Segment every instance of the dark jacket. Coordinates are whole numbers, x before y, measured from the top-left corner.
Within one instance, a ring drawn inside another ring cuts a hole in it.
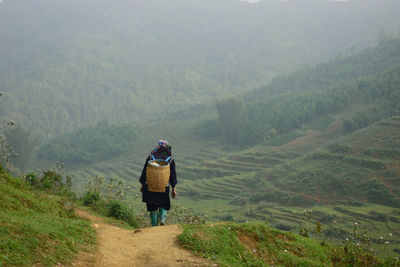
[[[148,156],[144,165],[141,176],[139,181],[143,186],[142,197],[142,201],[152,205],[161,206],[168,210],[170,209],[170,200],[169,196],[170,186],[175,187],[177,183],[177,180],[175,168],[175,163],[173,159],[170,162],[170,173],[169,186],[167,186],[165,192],[152,192],[148,191],[147,187],[146,178],[146,170],[148,162],[152,157]],[[167,159],[169,155],[162,154],[158,154],[160,155],[155,155],[156,159]]]

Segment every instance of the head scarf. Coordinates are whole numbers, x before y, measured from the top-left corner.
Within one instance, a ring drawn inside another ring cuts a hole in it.
[[[159,140],[157,143],[157,145],[153,150],[151,153],[152,154],[163,152],[165,152],[170,156],[172,156],[172,148],[170,144],[169,144],[167,140]]]

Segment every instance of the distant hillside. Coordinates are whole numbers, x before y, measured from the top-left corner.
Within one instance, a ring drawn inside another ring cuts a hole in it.
[[[25,183],[0,169],[0,266],[24,266],[45,265],[52,266],[63,263],[70,263],[74,258],[79,249],[88,248],[94,245],[95,241],[95,234],[88,221],[76,218],[73,212],[65,201],[60,197],[46,194],[40,191],[34,190]]]
[[[400,165],[400,144],[398,138],[400,131],[400,117],[393,118],[379,122],[369,127],[341,137],[340,121],[330,123],[329,127],[317,128],[311,124],[309,130],[305,129],[297,135],[287,136],[286,140],[279,142],[257,146],[241,152],[226,152],[222,154],[215,154],[218,150],[209,148],[201,154],[197,153],[198,163],[194,154],[185,158],[180,168],[180,174],[184,179],[180,186],[183,195],[188,198],[197,199],[221,199],[231,201],[232,204],[242,206],[248,203],[262,203],[269,202],[292,206],[306,206],[318,204],[359,203],[367,202],[374,203],[396,207],[400,207],[400,185],[398,181]]]
[[[275,135],[282,135],[300,127],[305,124],[322,116],[341,113],[345,110],[351,111],[345,123],[346,130],[350,132],[367,126],[376,121],[400,114],[400,79],[400,39],[385,41],[373,49],[367,49],[358,54],[339,60],[318,65],[311,68],[305,68],[297,72],[276,78],[268,85],[249,93],[242,97],[230,98],[217,102],[218,115],[209,115],[209,118],[199,122],[195,132],[199,138],[218,140],[237,143],[243,146],[255,145],[263,142]]]
[[[302,1],[263,1],[253,4],[237,0],[175,0],[168,3],[156,0],[146,1],[69,0],[51,1],[3,0],[0,4],[0,89],[6,96],[1,105],[6,105],[6,116],[45,136],[52,136],[103,120],[123,122],[163,116],[173,120],[173,112],[191,105],[212,101],[216,97],[236,94],[268,82],[277,74],[294,70],[306,64],[314,64],[336,56],[339,52],[352,53],[376,42],[382,30],[396,35],[400,22],[397,12],[400,8],[397,0],[374,1],[370,0],[354,0],[343,3],[316,0]]]
[[[245,96],[249,101],[258,102],[263,99],[274,95],[308,91],[317,92],[344,82],[356,80],[368,76],[378,74],[387,69],[400,66],[400,39],[395,39],[391,40],[384,40],[376,47],[366,49],[358,53],[348,57],[341,57],[328,63],[324,63],[301,69],[293,73],[280,76],[276,78],[266,86],[261,87],[248,94]]]
[[[398,138],[400,131],[400,117],[395,117],[375,124],[367,128],[338,139],[328,145],[313,151],[293,160],[286,161],[282,164],[277,165],[269,170],[262,172],[264,176],[263,180],[268,182],[269,186],[265,187],[263,191],[252,195],[252,201],[274,201],[291,205],[319,203],[332,204],[336,203],[365,202],[376,203],[400,208],[400,186],[399,182],[400,168],[400,142]]]

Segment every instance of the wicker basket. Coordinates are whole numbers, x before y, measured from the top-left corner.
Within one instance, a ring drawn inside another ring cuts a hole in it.
[[[153,192],[165,192],[167,186],[169,181],[170,175],[170,166],[168,162],[169,161],[159,160],[150,160],[148,163],[146,170],[146,178],[148,187],[148,191]],[[153,165],[151,164],[155,163],[159,165],[160,166]]]

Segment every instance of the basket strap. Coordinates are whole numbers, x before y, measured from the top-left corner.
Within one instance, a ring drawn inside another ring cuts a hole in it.
[[[171,156],[170,156],[163,161],[165,161],[169,162],[171,160]],[[150,160],[156,160],[156,159],[152,153],[151,156],[152,159]]]

